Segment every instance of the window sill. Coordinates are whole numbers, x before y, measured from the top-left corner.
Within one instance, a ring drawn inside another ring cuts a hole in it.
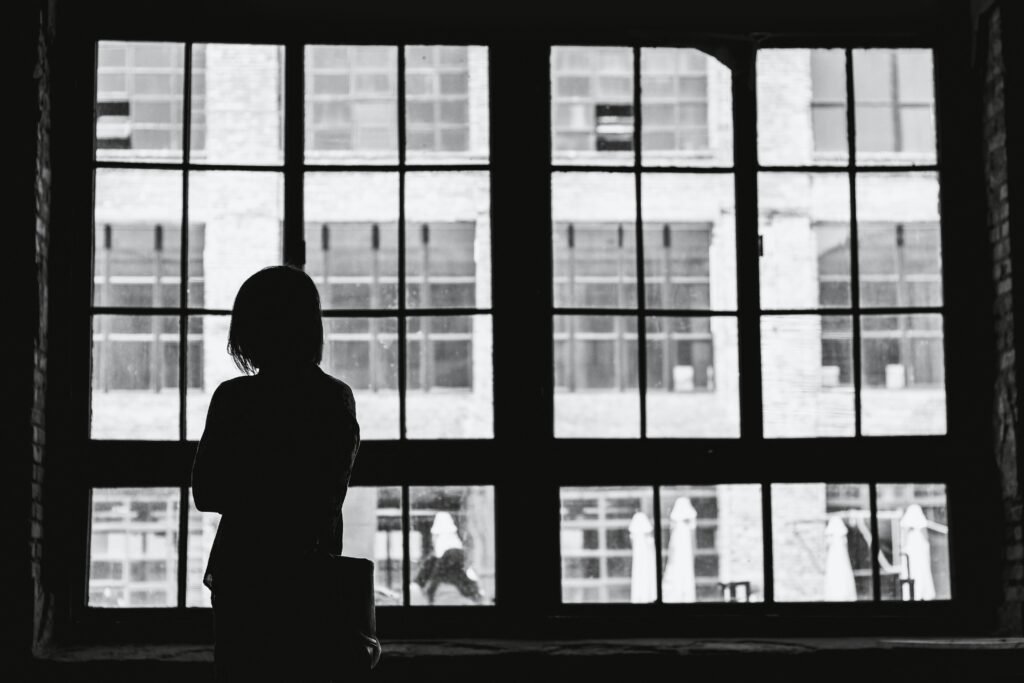
[[[986,681],[1014,680],[1024,668],[1024,638],[856,638],[700,639],[656,639],[512,640],[508,639],[408,640],[384,641],[384,656],[374,678],[378,680],[434,679],[429,670],[460,680],[463,673],[477,680],[488,680],[490,672],[564,671],[611,680],[627,672],[660,665],[678,665],[678,657],[687,657],[687,671],[704,670],[716,676],[770,663],[778,671],[819,678],[826,662],[830,671],[861,675],[880,670],[896,670],[913,664],[916,680],[967,680],[982,669],[990,674]],[[191,644],[121,644],[58,647],[38,655],[35,663],[42,680],[120,680],[127,675],[145,675],[146,681],[183,680],[182,676],[208,677],[213,660],[212,646]]]

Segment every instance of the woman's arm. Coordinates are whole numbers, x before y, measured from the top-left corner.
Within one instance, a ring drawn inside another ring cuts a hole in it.
[[[321,527],[318,533],[321,544],[331,554],[340,555],[342,551],[343,531],[343,520],[341,512],[360,445],[360,428],[355,416],[355,403],[351,392],[346,385],[346,393],[343,400],[345,410],[341,421],[344,426],[336,442],[327,449],[328,453],[327,473],[324,482],[330,489],[326,492],[327,508],[321,516]]]
[[[222,388],[218,387],[211,398],[205,428],[197,449],[192,468],[191,479],[192,495],[198,510],[225,513],[231,506],[229,501],[231,488],[229,478],[231,463],[227,408]]]

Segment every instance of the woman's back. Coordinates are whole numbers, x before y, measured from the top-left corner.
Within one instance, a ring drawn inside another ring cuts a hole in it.
[[[268,573],[286,571],[319,541],[337,555],[341,550],[341,508],[360,438],[351,390],[346,384],[323,373],[317,366],[310,365],[288,371],[261,371],[258,375],[230,380],[219,386],[210,406],[205,431],[198,450],[193,471],[193,493],[198,509],[218,511],[223,515],[208,570],[209,584],[261,578]]]

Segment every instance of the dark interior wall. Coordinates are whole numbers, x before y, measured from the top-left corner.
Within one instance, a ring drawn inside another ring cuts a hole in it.
[[[983,78],[983,125],[986,214],[991,246],[995,292],[993,309],[997,363],[993,414],[995,457],[1000,477],[1000,489],[1004,520],[1002,599],[998,619],[1002,632],[1020,634],[1024,623],[1024,535],[1022,531],[1022,474],[1019,429],[1018,382],[1021,365],[1016,354],[1021,325],[1024,321],[1020,308],[1024,303],[1024,236],[1020,222],[1011,206],[1012,199],[1020,201],[1010,176],[1020,152],[1010,146],[1014,140],[1008,124],[1012,119],[1014,98],[1019,96],[1019,75],[1013,73],[1013,54],[1020,38],[1019,3],[993,3],[981,14],[979,47]]]

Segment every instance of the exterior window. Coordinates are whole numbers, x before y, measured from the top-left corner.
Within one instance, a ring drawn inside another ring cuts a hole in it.
[[[859,230],[861,296],[863,304],[884,307],[930,306],[941,301],[941,259],[938,224],[932,223],[862,223]],[[930,318],[910,315],[877,315],[864,319],[863,335],[864,383],[869,387],[901,388],[913,386],[941,386],[944,381],[941,332]],[[817,224],[814,229],[819,243],[819,296],[822,307],[842,306],[849,301],[849,243],[833,244],[835,234],[848,235],[848,226]],[[822,325],[822,365],[825,370],[837,368],[826,381],[850,386],[852,353],[848,330],[834,325]]]
[[[168,152],[180,154],[183,142],[183,81],[184,49],[180,44],[164,43],[125,43],[103,42],[98,49],[97,94],[97,146],[100,156],[115,158],[118,150],[155,153]],[[192,144],[194,149],[203,149],[205,137],[205,49],[201,47],[193,52],[192,111]]]
[[[634,113],[632,56],[627,48],[606,48],[559,47],[553,51],[552,80],[552,98],[555,151],[587,151],[628,152],[633,150]],[[644,124],[643,147],[648,152],[665,152],[682,150],[707,150],[709,145],[708,90],[707,57],[698,50],[653,49],[645,51],[643,67],[644,83],[643,112]]]
[[[376,152],[397,149],[397,51],[379,46],[317,46],[308,51],[312,61],[307,66],[307,123],[311,137],[306,146],[310,152]],[[409,149],[419,152],[466,152],[470,150],[470,48],[463,46],[409,46],[406,55],[406,138]]]
[[[901,152],[919,154],[934,153],[935,138],[933,81],[931,55],[928,50],[896,50],[875,49],[856,51],[853,63],[857,151],[868,153]],[[846,142],[845,83],[845,61],[841,50],[815,50],[811,52],[813,92],[812,110],[815,150],[826,152],[843,150]]]

